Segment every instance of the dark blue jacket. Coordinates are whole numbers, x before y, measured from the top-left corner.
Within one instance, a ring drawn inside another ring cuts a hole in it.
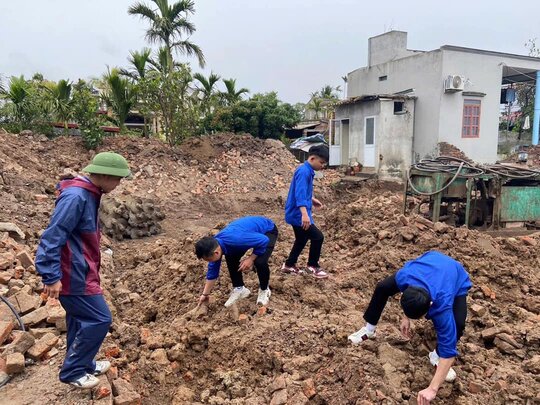
[[[37,272],[41,275],[44,284],[49,285],[61,280],[62,286],[61,295],[91,295],[102,294],[99,275],[100,263],[100,235],[98,217],[98,212],[102,191],[86,178],[78,177],[76,179],[61,181],[57,187],[59,194],[56,201],[56,205],[48,227],[43,233],[37,250],[35,262]]]
[[[224,255],[243,255],[248,249],[253,249],[253,255],[262,256],[265,252],[270,239],[265,234],[271,231],[275,228],[275,224],[270,219],[259,216],[250,216],[241,218],[233,221],[217,234],[215,236],[222,250]],[[218,261],[208,263],[207,280],[213,280],[218,279],[221,265],[221,257]]]
[[[314,223],[312,216],[313,181],[315,174],[315,172],[311,165],[306,161],[303,165],[299,166],[295,171],[291,182],[287,199],[285,206],[285,221],[289,224],[295,226],[302,226],[301,214],[300,207],[306,207],[306,209],[312,224]]]
[[[457,335],[453,309],[453,305],[455,297],[466,295],[472,286],[468,273],[459,262],[439,252],[430,251],[414,260],[408,262],[396,274],[396,282],[400,291],[404,291],[409,286],[421,287],[430,292],[432,304],[425,318],[432,320],[437,334],[437,352],[443,359],[457,356]]]

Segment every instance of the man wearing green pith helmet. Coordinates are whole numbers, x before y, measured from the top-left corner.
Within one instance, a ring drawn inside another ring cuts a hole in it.
[[[111,192],[118,186],[122,178],[128,177],[131,173],[126,159],[120,155],[112,152],[104,152],[96,155],[90,164],[82,170],[89,175],[62,181],[56,186],[59,192],[49,225],[43,234],[36,255],[36,270],[41,275],[44,286],[44,292],[51,298],[58,298],[66,312],[67,334],[67,345],[66,356],[59,376],[61,381],[82,389],[95,387],[99,382],[96,376],[105,373],[110,367],[109,361],[96,361],[95,358],[112,322],[112,316],[104,299],[100,283],[100,237],[98,213],[102,194]]]

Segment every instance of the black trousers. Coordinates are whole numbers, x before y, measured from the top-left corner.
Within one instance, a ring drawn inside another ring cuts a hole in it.
[[[306,230],[299,226],[293,226],[295,236],[295,240],[288,258],[285,263],[288,266],[292,266],[296,265],[299,256],[309,240],[311,241],[310,245],[308,261],[308,266],[319,267],[319,260],[321,253],[322,245],[324,240],[324,236],[320,230],[313,224]]]
[[[278,230],[275,226],[273,230],[265,234],[269,238],[269,242],[265,252],[263,255],[257,257],[254,264],[259,280],[260,289],[265,290],[268,288],[270,275],[270,271],[268,262],[274,249],[278,235]],[[232,255],[225,255],[225,258],[233,286],[234,287],[240,287],[244,286],[243,275],[239,270],[240,262],[241,259],[248,250]]]
[[[367,309],[364,314],[364,319],[369,323],[373,325],[377,325],[389,297],[399,293],[400,291],[395,280],[395,274],[393,274],[378,283],[372,297]],[[463,334],[467,313],[466,295],[455,297],[453,305],[453,312],[456,325],[457,339],[459,340]]]

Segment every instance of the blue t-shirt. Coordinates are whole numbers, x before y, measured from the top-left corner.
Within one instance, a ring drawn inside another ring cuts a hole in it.
[[[253,255],[262,256],[265,252],[270,239],[265,234],[273,230],[275,225],[270,219],[260,216],[248,216],[233,221],[217,234],[215,236],[222,250],[224,255],[243,255],[248,249],[253,249]],[[221,265],[221,259],[208,263],[207,280],[213,280],[218,279]]]
[[[472,286],[468,273],[459,262],[439,252],[429,251],[416,259],[406,263],[396,274],[395,278],[399,290],[403,292],[409,286],[421,287],[427,290],[431,296],[432,304],[425,318],[432,320],[437,334],[437,351],[442,358],[448,358],[457,356],[457,335],[453,309],[453,305],[455,297],[466,295]]]
[[[301,226],[302,224],[300,207],[306,207],[306,209],[312,224],[314,223],[312,216],[313,181],[315,174],[315,172],[311,165],[307,161],[296,169],[291,182],[287,199],[285,206],[285,220],[288,224],[296,226]]]

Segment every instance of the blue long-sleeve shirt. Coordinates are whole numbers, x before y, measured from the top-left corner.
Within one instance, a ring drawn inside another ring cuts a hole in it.
[[[260,256],[264,254],[269,243],[269,239],[265,234],[271,231],[275,228],[275,223],[266,217],[258,216],[248,216],[233,221],[217,234],[214,236],[221,248],[224,255],[242,255],[250,249],[253,249],[253,254]],[[218,261],[208,263],[207,280],[214,280],[218,278],[221,266],[221,257]]]
[[[289,224],[295,226],[302,226],[302,215],[299,207],[305,207],[309,216],[311,223],[314,223],[312,216],[313,181],[315,174],[315,172],[307,160],[303,165],[299,166],[295,171],[291,182],[287,199],[285,206],[285,221]]]
[[[431,296],[432,304],[425,318],[432,320],[437,334],[437,351],[442,358],[449,358],[457,356],[457,334],[453,310],[453,305],[455,297],[466,295],[472,286],[468,273],[459,262],[439,252],[430,251],[414,260],[408,262],[397,272],[395,277],[399,290],[403,292],[409,286],[421,287],[427,290]]]

